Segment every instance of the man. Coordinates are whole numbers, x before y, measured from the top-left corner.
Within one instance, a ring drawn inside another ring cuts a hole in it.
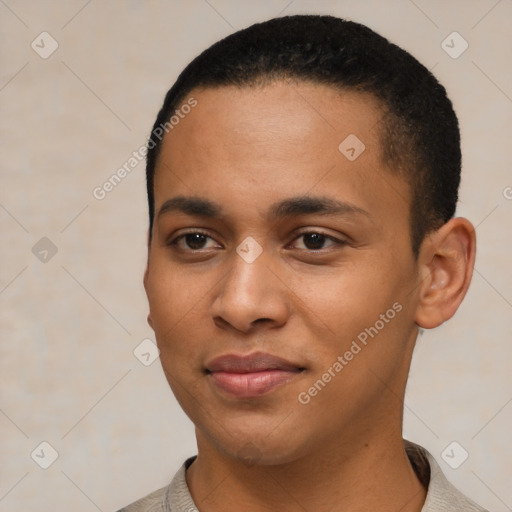
[[[458,121],[445,91],[428,70],[407,53],[364,26],[328,16],[290,16],[255,25],[219,41],[191,62],[168,92],[148,142],[147,177],[150,220],[147,268],[143,279],[150,306],[148,321],[154,330],[165,375],[179,403],[195,425],[199,455],[187,459],[170,484],[122,510],[127,511],[341,511],[418,512],[484,510],[457,491],[443,475],[435,460],[425,449],[402,438],[403,398],[418,328],[434,328],[453,316],[469,287],[475,255],[475,231],[469,220],[455,217],[461,161]]]

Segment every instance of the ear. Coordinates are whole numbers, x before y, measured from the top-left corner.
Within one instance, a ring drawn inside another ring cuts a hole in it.
[[[147,259],[146,266],[143,277],[143,283],[146,294],[146,295],[149,299],[148,290],[148,284],[149,270],[150,256],[149,258],[151,241],[150,238],[149,231],[148,229],[147,240]],[[150,327],[153,328],[153,325],[151,317],[151,313],[149,312],[147,317],[147,321]]]
[[[418,259],[420,267],[420,279],[418,300],[415,321],[419,327],[430,329],[440,325],[453,316],[463,299],[468,289],[472,276],[476,252],[476,239],[475,230],[470,221],[464,218],[453,218],[436,231],[426,237],[421,247]]]
[[[148,288],[148,283],[149,263],[149,258],[148,260],[145,271],[144,270],[143,283],[146,294],[146,295],[149,299]],[[150,310],[147,317],[147,321],[150,327],[153,328],[153,325],[151,317],[151,312]]]

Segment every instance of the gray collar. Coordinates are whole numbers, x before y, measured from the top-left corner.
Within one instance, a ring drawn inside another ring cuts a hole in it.
[[[424,448],[407,440],[404,440],[405,449],[413,467],[419,478],[427,488],[427,497],[421,512],[488,512],[465,496],[452,485],[445,477],[439,465],[432,455]],[[142,499],[118,512],[199,512],[192,498],[186,480],[186,470],[198,456],[194,456],[187,459],[181,466],[168,486],[154,492]]]

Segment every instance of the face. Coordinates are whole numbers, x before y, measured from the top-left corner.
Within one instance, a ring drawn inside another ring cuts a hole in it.
[[[418,269],[412,254],[409,227],[409,190],[405,182],[381,165],[378,127],[380,108],[371,96],[315,84],[276,82],[262,87],[197,89],[189,95],[198,102],[165,137],[155,174],[155,218],[145,279],[151,322],[160,351],[163,369],[176,398],[196,426],[197,435],[222,455],[243,458],[251,451],[262,463],[276,464],[294,460],[330,446],[356,442],[400,427],[403,394],[416,332],[414,320]]]

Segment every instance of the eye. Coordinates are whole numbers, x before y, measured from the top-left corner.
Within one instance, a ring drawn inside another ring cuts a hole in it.
[[[332,236],[317,230],[311,230],[299,233],[295,240],[303,239],[303,247],[295,247],[302,251],[312,252],[318,252],[324,249],[331,247],[346,245],[347,242],[336,238]],[[215,241],[212,237],[205,233],[200,231],[191,231],[180,235],[169,241],[167,245],[176,247],[183,252],[198,252],[207,249],[218,247],[214,245],[207,247],[207,240]],[[331,242],[330,246],[324,248],[325,242]]]
[[[205,247],[206,242],[208,239],[213,240],[210,236],[205,233],[198,231],[192,231],[187,233],[182,234],[173,239],[174,240],[169,241],[167,245],[174,246],[181,250],[186,252],[190,252],[199,251],[204,249],[213,248],[211,247]]]
[[[326,248],[322,246],[327,242],[331,242],[332,243],[330,247],[341,246],[347,243],[332,236],[326,234],[319,231],[307,231],[301,232],[295,240],[303,239],[304,248],[298,248],[309,252],[314,251],[318,251]]]

